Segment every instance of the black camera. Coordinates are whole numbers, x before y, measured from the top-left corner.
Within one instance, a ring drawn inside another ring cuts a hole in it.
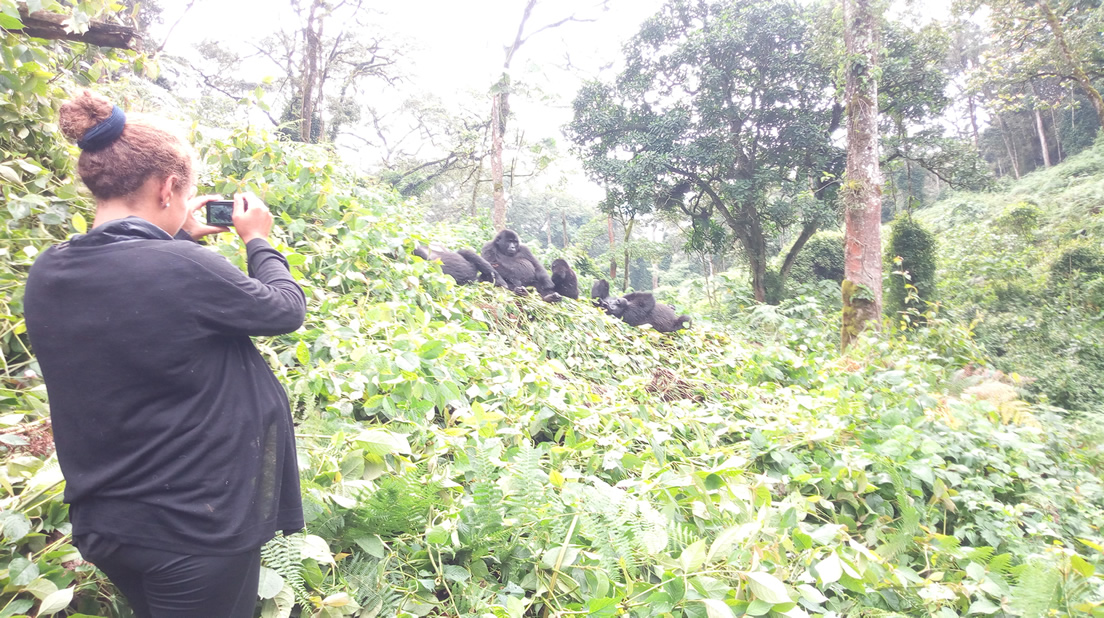
[[[213,226],[233,226],[233,200],[214,200],[206,203],[206,224]]]

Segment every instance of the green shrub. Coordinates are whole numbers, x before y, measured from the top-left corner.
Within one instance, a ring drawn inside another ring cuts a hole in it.
[[[814,284],[824,280],[830,280],[838,283],[842,282],[844,275],[844,247],[842,234],[838,232],[822,232],[812,236],[795,260],[788,280],[796,285],[805,284]]]
[[[925,304],[934,300],[935,294],[936,248],[934,235],[908,216],[903,214],[893,222],[888,246],[886,264],[890,266],[893,272],[886,296],[886,309],[894,314],[907,311],[923,312]]]
[[[1007,208],[1005,212],[996,220],[996,224],[1000,229],[1020,235],[1028,235],[1037,230],[1040,224],[1042,213],[1038,206],[1032,201],[1022,201]]]

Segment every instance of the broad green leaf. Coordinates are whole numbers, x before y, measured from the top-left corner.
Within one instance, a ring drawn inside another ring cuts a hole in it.
[[[3,519],[3,536],[6,541],[13,543],[18,541],[27,535],[32,530],[32,525],[30,521],[24,514],[16,512],[9,512],[4,514]]]
[[[366,453],[379,456],[395,453],[410,455],[411,451],[409,443],[404,436],[382,429],[366,429],[352,439],[357,446],[364,449]]]
[[[815,566],[815,570],[821,584],[825,585],[833,583],[839,580],[842,575],[842,564],[838,555],[833,552]]]
[[[685,574],[693,574],[704,564],[707,556],[705,540],[698,540],[684,549],[681,555],[679,564]]]
[[[315,535],[305,535],[302,539],[300,551],[303,557],[313,559],[320,563],[331,564],[335,564],[335,560],[328,544],[323,538]]]
[[[612,617],[617,615],[617,600],[613,598],[596,598],[589,601],[587,605],[587,616],[602,617]]]
[[[87,232],[87,223],[85,219],[82,214],[78,212],[73,214],[71,221],[73,227],[77,232],[82,234]]]
[[[1070,557],[1072,569],[1081,575],[1086,578],[1092,577],[1095,572],[1095,567],[1076,554],[1075,554]]]
[[[34,601],[27,599],[14,599],[0,610],[0,618],[8,618],[12,616],[26,613],[33,607]]]
[[[16,556],[8,566],[10,584],[14,586],[25,586],[29,584],[37,578],[39,574],[39,569],[35,563],[22,556]]]
[[[422,345],[418,350],[417,355],[426,360],[431,360],[439,358],[447,349],[444,341],[429,341]]]
[[[446,580],[458,583],[461,583],[471,578],[470,572],[462,566],[454,565],[443,565],[442,572]]]
[[[301,340],[296,346],[296,357],[301,366],[309,366],[311,358],[309,347],[306,342]]]
[[[750,603],[745,611],[746,614],[752,616],[761,616],[770,612],[773,605],[770,603],[757,599]]]
[[[0,177],[9,182],[17,184],[21,184],[21,179],[19,174],[9,166],[4,164],[0,164]],[[0,27],[9,27],[7,26],[3,26],[2,21],[0,21]],[[0,20],[2,20],[3,16],[0,16]]]
[[[797,588],[803,598],[813,603],[819,604],[827,601],[828,599],[821,591],[807,584],[801,584]]]
[[[74,588],[66,588],[55,592],[43,600],[38,612],[36,616],[47,616],[52,615],[68,607],[73,598]]]
[[[756,598],[772,604],[786,603],[791,602],[785,584],[769,573],[762,571],[746,573],[751,590]]]
[[[978,614],[993,614],[1001,610],[1000,606],[987,599],[982,598],[975,601],[970,605],[967,615]]]
[[[701,601],[706,607],[708,618],[733,618],[734,615],[731,609],[727,604],[720,600],[714,599],[701,599]]]
[[[426,537],[428,543],[436,545],[443,545],[448,543],[450,539],[450,535],[447,529],[442,526],[434,526],[427,531]]]
[[[258,595],[260,599],[273,599],[284,588],[285,582],[283,577],[273,569],[262,566],[260,572]]]

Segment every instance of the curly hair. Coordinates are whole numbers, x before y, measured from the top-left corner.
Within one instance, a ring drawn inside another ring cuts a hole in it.
[[[136,114],[128,116],[121,136],[109,145],[100,149],[82,152],[78,161],[78,174],[97,200],[125,197],[136,192],[152,177],[162,180],[174,175],[179,179],[173,189],[180,190],[195,183],[193,164],[193,150],[189,143],[172,127],[154,117]],[[61,106],[59,114],[59,125],[63,134],[72,141],[80,141],[88,131],[111,115],[114,104],[97,94],[85,90]]]

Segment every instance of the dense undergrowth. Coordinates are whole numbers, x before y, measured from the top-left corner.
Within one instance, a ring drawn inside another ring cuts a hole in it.
[[[263,134],[240,132],[218,140],[199,134],[206,190],[255,189],[279,215],[277,241],[309,295],[309,322],[295,334],[256,342],[290,392],[296,418],[308,530],[266,545],[258,611],[262,616],[761,616],[1104,616],[1104,455],[1098,417],[1020,401],[1015,381],[990,369],[967,329],[933,316],[922,329],[863,341],[846,354],[838,353],[834,311],[808,296],[774,307],[741,308],[741,300],[719,288],[714,321],[671,336],[628,327],[580,301],[551,305],[481,286],[458,288],[433,266],[409,255],[415,241],[479,241],[426,228],[408,204],[337,165],[325,149],[285,144]],[[76,188],[67,147],[51,126],[61,88],[44,77],[68,61],[28,47],[5,59],[4,78],[31,86],[0,98],[0,185],[7,209],[0,231],[0,381],[0,615],[128,616],[124,601],[71,547],[59,471],[49,443],[47,398],[22,330],[21,288],[27,269],[40,250],[88,226],[89,204]],[[239,243],[226,237],[212,247],[241,264]]]
[[[1101,247],[1104,231],[1104,142],[1050,169],[1037,171],[993,193],[959,193],[916,215],[938,235],[939,299],[962,322],[975,321],[975,334],[1000,369],[1025,376],[1025,388],[1035,399],[1073,410],[1104,410],[1104,252]]]
[[[409,255],[423,227],[406,205],[334,164],[325,152],[242,132],[222,141],[201,139],[210,185],[222,193],[253,186],[280,216],[278,241],[309,295],[309,322],[297,334],[258,342],[291,392],[300,435],[303,486],[309,524],[306,534],[275,541],[265,549],[261,615],[639,616],[820,615],[1104,615],[1103,454],[1096,427],[1017,400],[1014,387],[989,370],[966,330],[938,320],[908,336],[871,339],[842,356],[824,308],[807,298],[750,312],[731,326],[713,325],[670,336],[628,327],[580,301],[552,306],[485,287],[457,288],[433,266]],[[23,443],[48,411],[44,393],[9,337],[3,416],[6,432],[2,615],[55,611],[59,600],[91,615],[126,615],[109,586],[87,566],[73,563],[55,460]],[[6,223],[5,247],[42,247],[72,231],[32,214]],[[11,267],[15,283],[36,252],[23,250]],[[227,237],[216,248],[240,262],[240,246]],[[10,314],[18,320],[18,286],[5,291]]]

